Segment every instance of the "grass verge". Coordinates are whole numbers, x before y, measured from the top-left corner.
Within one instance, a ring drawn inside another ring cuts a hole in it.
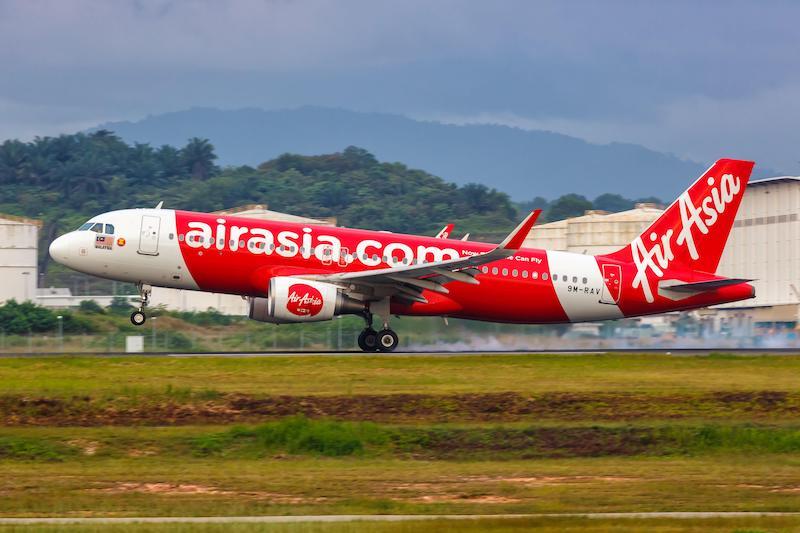
[[[25,527],[24,531],[34,533],[76,532],[101,533],[133,532],[172,533],[216,533],[220,532],[247,533],[396,533],[472,532],[513,533],[532,531],[543,533],[578,532],[584,533],[639,532],[668,533],[680,532],[713,533],[773,533],[797,531],[800,527],[800,517],[755,517],[748,518],[668,519],[610,519],[554,518],[477,519],[469,520],[423,520],[394,523],[362,521],[345,523],[257,524],[238,523],[224,524],[162,524],[118,525],[63,525],[55,526],[41,525]],[[0,532],[22,530],[12,526],[0,526]]]

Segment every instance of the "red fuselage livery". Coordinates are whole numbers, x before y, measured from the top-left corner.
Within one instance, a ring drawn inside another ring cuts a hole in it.
[[[704,307],[754,297],[749,280],[722,278],[715,273],[754,163],[725,159],[717,161],[656,220],[627,246],[612,254],[593,256],[521,247],[539,212],[533,212],[499,245],[443,238],[252,219],[234,216],[161,209],[123,210],[102,214],[53,242],[49,251],[55,260],[81,272],[138,284],[144,305],[130,317],[136,325],[145,322],[144,308],[152,285],[241,295],[249,298],[251,318],[267,322],[284,323],[327,320],[344,313],[364,316],[367,326],[358,339],[361,349],[391,351],[397,347],[397,337],[388,325],[391,315],[442,316],[512,323],[556,323],[604,320]],[[381,331],[372,329],[373,315],[381,317]]]

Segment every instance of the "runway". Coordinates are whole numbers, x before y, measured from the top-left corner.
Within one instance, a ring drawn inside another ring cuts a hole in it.
[[[118,352],[32,352],[2,353],[0,358],[17,357],[44,357],[67,356],[102,357],[238,357],[246,358],[257,357],[292,357],[325,356],[336,357],[340,356],[359,357],[450,357],[473,356],[529,356],[552,355],[574,356],[616,354],[646,354],[680,356],[708,356],[716,354],[751,356],[782,356],[800,355],[800,348],[652,348],[597,349],[529,350],[476,350],[472,351],[458,350],[451,351],[445,350],[426,351],[420,350],[400,350],[388,353],[380,352],[364,352],[357,350],[341,351],[329,350],[289,351],[285,350],[243,351],[175,352],[140,352],[136,353]]]
[[[199,523],[205,524],[214,523],[257,523],[280,524],[322,522],[326,523],[357,522],[398,522],[430,520],[535,519],[581,518],[590,519],[677,519],[681,520],[696,519],[781,517],[800,516],[800,512],[613,512],[611,513],[554,513],[532,514],[489,514],[441,515],[318,515],[296,516],[255,516],[163,517],[113,517],[103,518],[67,517],[52,517],[0,518],[0,525],[22,525],[51,524],[55,525],[78,524],[88,525],[93,524],[124,524]]]

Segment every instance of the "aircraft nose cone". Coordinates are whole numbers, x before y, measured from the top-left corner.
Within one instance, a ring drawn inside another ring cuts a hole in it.
[[[69,253],[70,250],[68,234],[67,235],[63,235],[55,239],[49,246],[49,253],[52,259],[59,263],[64,264],[68,261]]]

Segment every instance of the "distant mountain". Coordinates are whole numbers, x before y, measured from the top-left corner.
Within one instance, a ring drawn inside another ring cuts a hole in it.
[[[191,137],[206,137],[213,143],[223,165],[258,164],[286,152],[309,155],[340,151],[350,145],[364,147],[381,160],[400,161],[412,167],[423,169],[455,183],[479,182],[509,193],[515,200],[526,200],[538,196],[553,198],[572,192],[591,198],[610,192],[633,198],[655,196],[670,201],[708,166],[632,144],[615,143],[600,145],[569,136],[546,131],[531,131],[496,125],[471,125],[461,126],[419,121],[396,115],[358,112],[318,107],[304,107],[290,110],[267,111],[258,109],[223,110],[199,108],[153,116],[134,122],[113,122],[97,126],[115,132],[126,141],[181,146]]]

